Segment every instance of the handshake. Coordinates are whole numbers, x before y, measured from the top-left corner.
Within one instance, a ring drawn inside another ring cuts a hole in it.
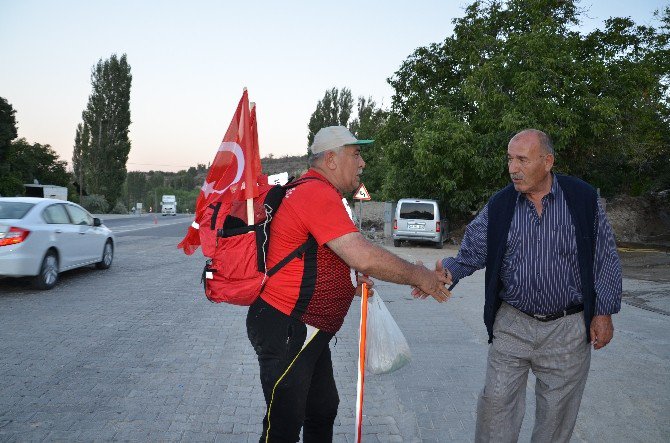
[[[420,280],[415,284],[411,285],[412,289],[412,296],[415,298],[426,299],[429,295],[439,302],[447,301],[451,297],[451,292],[447,285],[452,285],[452,277],[449,271],[443,268],[440,259],[435,262],[435,270],[431,271],[423,266],[423,261],[417,261],[416,264],[419,272],[417,272],[417,280]]]

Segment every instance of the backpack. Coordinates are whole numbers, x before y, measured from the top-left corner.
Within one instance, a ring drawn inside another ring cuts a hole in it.
[[[259,196],[253,199],[255,223],[247,226],[247,200],[210,204],[206,210],[202,220],[210,220],[208,226],[200,226],[200,237],[204,255],[208,257],[201,277],[206,297],[211,301],[217,303],[226,303],[245,306],[251,305],[261,293],[268,278],[273,275],[293,259],[301,257],[308,248],[316,244],[316,240],[310,235],[307,240],[269,270],[266,261],[270,237],[270,225],[288,190],[316,177],[305,177],[282,185],[259,185]]]

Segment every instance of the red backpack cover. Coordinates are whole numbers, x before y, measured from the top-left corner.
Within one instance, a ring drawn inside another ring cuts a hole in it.
[[[309,245],[315,241],[312,237],[269,270],[266,265],[266,258],[270,237],[270,224],[285,195],[287,190],[316,177],[305,177],[282,186],[265,184],[259,185],[259,196],[253,199],[254,217],[255,224],[247,225],[247,200],[213,203],[206,210],[202,220],[209,221],[208,225],[200,225],[199,232],[203,253],[208,258],[202,276],[206,297],[211,301],[217,303],[224,302],[237,305],[247,306],[253,303],[262,291],[266,280],[292,259],[301,257]]]

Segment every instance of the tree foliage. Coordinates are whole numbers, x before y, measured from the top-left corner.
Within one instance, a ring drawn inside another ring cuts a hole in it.
[[[363,157],[366,163],[362,178],[368,190],[380,190],[382,184],[386,166],[384,161],[385,157],[385,149],[383,143],[378,138],[387,121],[388,116],[388,112],[379,107],[372,97],[366,98],[361,95],[358,99],[356,116],[349,124],[349,129],[354,136],[359,139],[371,139],[376,140],[376,142],[363,148]]]
[[[108,212],[110,207],[105,197],[100,195],[93,194],[91,195],[82,196],[79,204],[90,212],[96,214],[103,214]]]
[[[442,43],[419,48],[405,61],[389,81],[395,91],[388,122],[382,131],[386,165],[384,188],[386,197],[434,197],[446,203],[451,211],[462,214],[478,208],[492,192],[508,182],[504,160],[506,145],[513,134],[525,128],[532,127],[545,131],[553,138],[557,155],[557,171],[581,176],[608,194],[620,192],[635,182],[639,192],[670,187],[668,79],[670,63],[668,40],[670,7],[663,12],[661,29],[635,25],[630,19],[614,18],[607,21],[604,28],[584,35],[576,31],[580,13],[576,0],[510,0],[506,1],[476,1],[466,8],[464,17],[454,20],[454,33]]]
[[[194,212],[196,201],[208,170],[207,166],[199,163],[196,167],[191,167],[187,170],[176,172],[151,171],[147,172],[130,171],[123,187],[123,200],[128,208],[134,207],[138,202],[143,204],[143,209],[148,210],[151,206],[155,212],[160,211],[160,202],[163,194],[175,195],[178,203],[178,211],[183,212],[187,211]]]
[[[323,99],[318,101],[316,109],[310,119],[309,125],[308,144],[312,144],[314,136],[318,130],[324,127],[337,125],[348,127],[351,133],[359,139],[377,139],[384,128],[388,117],[388,112],[378,106],[372,97],[358,96],[356,114],[352,119],[353,103],[351,91],[346,87],[339,91],[336,87],[326,91]],[[385,168],[385,158],[384,147],[379,142],[365,147],[363,155],[366,162],[366,166],[363,177],[368,189],[381,189]]]
[[[54,150],[48,145],[43,145],[38,143],[30,144],[23,137],[10,144],[9,149],[6,155],[9,171],[0,178],[0,195],[23,195],[25,190],[23,184],[32,183],[36,180],[40,183],[67,187],[70,182],[70,176],[66,169],[66,162],[60,159]]]
[[[104,195],[112,208],[121,195],[122,188],[127,172],[126,165],[131,145],[128,135],[131,121],[130,114],[130,93],[132,77],[126,55],[119,57],[114,53],[108,60],[99,60],[92,70],[91,77],[92,90],[86,108],[82,113],[82,122],[77,126],[73,158],[73,167],[75,176],[88,194]]]
[[[43,145],[38,143],[30,144],[23,138],[14,141],[18,134],[14,107],[0,96],[0,195],[11,196],[24,194],[25,190],[23,184],[32,183],[36,180],[41,183],[68,187],[71,178],[66,171],[66,162],[60,159],[54,150],[47,144]]]
[[[18,136],[17,127],[15,116],[15,111],[11,104],[4,98],[0,96],[0,165],[6,164],[6,156],[10,146],[11,141],[15,139]]]
[[[312,144],[316,132],[323,127],[340,125],[347,126],[353,109],[353,98],[350,90],[345,87],[340,90],[335,87],[325,92],[323,99],[318,101],[316,109],[310,119],[308,126],[308,145]]]

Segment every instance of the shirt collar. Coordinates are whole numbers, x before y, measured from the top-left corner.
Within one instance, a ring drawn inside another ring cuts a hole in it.
[[[560,188],[559,189],[558,181],[556,175],[557,174],[551,173],[552,175],[552,185],[550,191],[547,195],[550,199],[555,199],[558,192]]]
[[[546,196],[542,198],[555,199],[558,192],[560,192],[560,187],[559,187],[556,175],[552,172],[550,172],[552,176],[552,185],[549,193],[545,195]],[[523,199],[528,200],[525,196],[525,195],[518,191],[517,192],[517,201],[518,201]]]

